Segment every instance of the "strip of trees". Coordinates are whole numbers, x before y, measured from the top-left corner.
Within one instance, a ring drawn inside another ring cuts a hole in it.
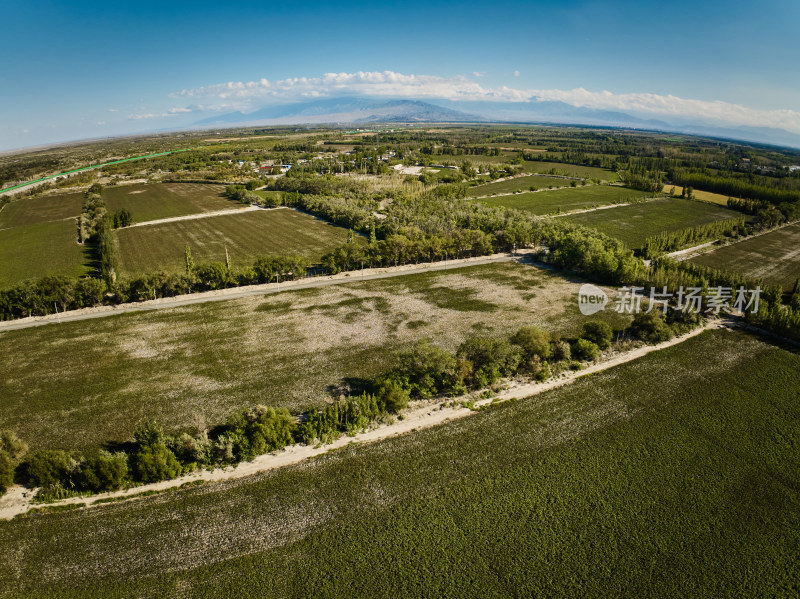
[[[123,487],[172,479],[197,469],[230,465],[298,443],[311,444],[332,442],[344,434],[353,435],[381,422],[389,422],[413,399],[444,398],[492,387],[503,377],[522,376],[542,381],[550,377],[554,371],[577,366],[580,360],[595,360],[602,350],[611,347],[615,333],[607,323],[600,321],[585,322],[579,336],[571,340],[555,338],[548,332],[534,327],[521,327],[511,338],[468,337],[453,354],[424,341],[399,354],[395,369],[366,384],[363,392],[334,400],[321,409],[294,416],[285,409],[259,405],[234,411],[225,422],[212,428],[201,427],[167,434],[159,423],[147,420],[138,426],[131,441],[115,444],[112,449],[97,449],[84,454],[56,449],[45,449],[30,453],[26,444],[10,431],[0,431],[0,495],[16,482],[41,489],[36,497],[44,501],[52,501],[82,493],[113,491]],[[673,334],[660,311],[637,316],[630,330],[648,342],[664,341]]]
[[[642,253],[645,258],[652,259],[664,254],[702,243],[709,240],[715,240],[724,236],[735,237],[747,234],[745,217],[725,220],[708,223],[672,232],[664,232],[646,239],[643,245]]]

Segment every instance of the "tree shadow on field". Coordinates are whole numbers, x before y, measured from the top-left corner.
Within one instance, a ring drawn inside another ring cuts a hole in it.
[[[134,441],[110,441],[102,444],[102,449],[103,449],[111,453],[124,452],[129,455],[133,455],[138,447],[137,443]]]
[[[358,377],[346,377],[337,383],[331,384],[326,387],[326,391],[335,399],[342,397],[346,397],[350,395],[360,395],[363,393],[372,393],[374,389],[374,381]]]
[[[90,276],[98,278],[102,277],[101,257],[100,256],[99,244],[95,241],[86,241],[83,245],[84,264],[90,269]]]

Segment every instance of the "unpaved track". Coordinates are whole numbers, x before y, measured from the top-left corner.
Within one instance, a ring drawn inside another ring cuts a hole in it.
[[[331,444],[314,446],[297,444],[276,452],[259,456],[250,462],[244,462],[232,467],[199,471],[175,479],[144,485],[126,490],[104,493],[91,496],[71,498],[45,505],[53,506],[76,505],[94,506],[98,500],[115,498],[120,500],[130,498],[147,491],[161,491],[178,487],[186,483],[197,481],[209,482],[241,478],[293,464],[343,447],[352,443],[369,443],[409,433],[415,430],[433,427],[448,421],[466,417],[476,412],[460,405],[441,407],[443,400],[449,404],[451,400],[438,399],[426,402],[418,402],[403,413],[404,418],[388,425],[381,425],[352,437],[344,436]],[[473,405],[477,407],[513,399],[525,399],[556,388],[568,385],[583,377],[632,361],[653,352],[679,344],[708,330],[722,326],[719,321],[711,321],[687,334],[657,345],[641,347],[614,355],[604,361],[595,363],[580,371],[567,373],[548,381],[513,385],[492,398],[476,400],[478,393],[456,398],[455,402],[474,400]],[[0,500],[0,519],[10,519],[42,505],[32,503],[33,492],[15,485]]]
[[[44,325],[93,319],[131,312],[156,310],[277,293],[285,291],[329,286],[369,280],[381,279],[420,273],[446,270],[492,263],[514,261],[524,262],[534,249],[517,250],[516,255],[505,253],[479,257],[403,266],[367,269],[360,271],[351,271],[329,276],[309,277],[294,281],[231,288],[126,304],[88,308],[44,316],[30,317],[0,322],[0,332],[22,329]]]
[[[239,208],[220,210],[166,218],[134,223],[126,228],[138,227],[189,220],[193,220],[235,214],[239,214],[252,211],[263,210],[269,210],[260,206],[250,205],[245,207]],[[273,209],[286,208],[284,207],[279,207]]]

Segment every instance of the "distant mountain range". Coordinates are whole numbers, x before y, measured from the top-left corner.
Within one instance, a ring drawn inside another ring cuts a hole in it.
[[[194,126],[203,127],[259,126],[301,124],[433,123],[487,123],[491,122],[561,124],[620,127],[692,134],[783,146],[800,147],[800,135],[776,128],[719,125],[707,122],[680,120],[669,121],[642,117],[623,112],[579,107],[556,101],[497,102],[485,101],[460,101],[440,100],[435,104],[419,100],[401,99],[386,100],[363,97],[338,97],[311,101],[267,106],[253,112],[246,113],[238,111],[214,116],[196,122]]]

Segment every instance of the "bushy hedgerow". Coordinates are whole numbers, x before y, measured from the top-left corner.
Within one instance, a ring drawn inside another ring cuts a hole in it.
[[[580,337],[594,343],[601,350],[606,349],[610,346],[613,339],[614,332],[609,324],[601,321],[589,321],[583,324]]]
[[[636,315],[630,327],[631,332],[641,339],[649,343],[657,343],[666,341],[672,338],[674,333],[669,325],[666,321],[665,315],[659,310],[654,310],[648,313],[643,312]]]

